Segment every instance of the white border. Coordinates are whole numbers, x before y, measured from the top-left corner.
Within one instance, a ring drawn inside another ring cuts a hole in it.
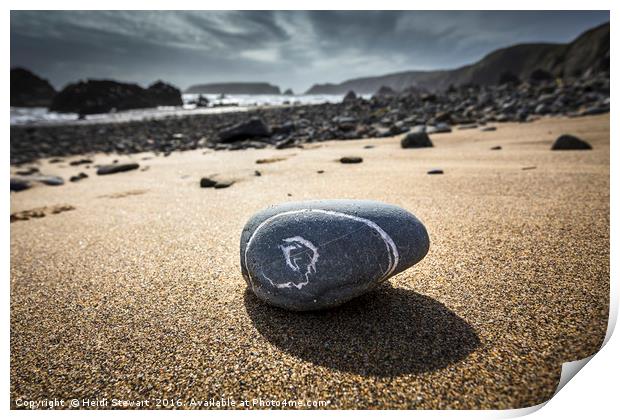
[[[619,2],[595,0],[585,2],[553,0],[541,1],[525,0],[510,3],[485,0],[473,0],[466,2],[442,0],[415,3],[395,0],[370,1],[366,0],[351,1],[300,0],[295,2],[276,0],[255,2],[236,0],[213,3],[195,0],[178,0],[174,2],[117,0],[110,0],[96,5],[75,0],[39,1],[7,1],[7,10],[1,17],[4,29],[3,56],[9,62],[9,9],[42,9],[107,10],[112,9],[129,10],[133,9],[190,10],[210,9],[215,10],[256,9],[340,9],[345,10],[368,9],[397,10],[404,9],[431,10],[537,10],[541,9],[554,10],[611,10],[612,17]],[[611,413],[618,414],[617,384],[620,347],[617,337],[609,339],[617,318],[618,297],[616,283],[618,248],[612,239],[611,246],[611,277],[612,293],[610,317],[610,326],[606,340],[607,344],[592,360],[576,380],[572,381],[553,398],[544,409],[535,413],[532,418],[560,418],[565,419],[590,417],[595,418],[610,418]],[[408,411],[372,412],[365,411],[347,412],[325,412],[309,411],[295,412],[294,416],[303,417],[330,415],[363,417],[377,414],[390,417],[413,416],[417,418],[455,418],[501,418],[507,415],[525,414],[533,409],[475,412],[461,411],[415,412]],[[96,417],[113,415],[123,417],[163,418],[172,414],[164,411],[116,412],[107,411],[85,412],[10,411],[9,416],[32,418],[51,415],[64,418],[88,415]],[[5,341],[2,351],[6,374],[2,376],[5,392],[5,411],[9,406],[9,314],[10,300],[7,292],[4,302],[2,325]],[[6,222],[2,227],[3,249],[0,257],[4,271],[5,287],[9,287],[10,278],[9,274],[10,238],[9,230],[10,196],[5,192],[2,201]],[[618,161],[616,147],[612,140],[611,153],[611,209],[617,209],[616,176],[613,163]],[[5,63],[5,76],[2,85],[5,108],[5,115],[9,115],[9,76],[9,63]],[[205,413],[192,412],[185,415],[217,417],[230,416],[248,416],[249,412],[228,412],[221,411]],[[6,137],[2,143],[6,175],[9,167],[9,142],[8,129],[5,129]],[[251,414],[255,416],[269,418],[290,415],[290,412],[259,411]],[[617,138],[619,124],[612,107],[611,128],[611,139]],[[612,51],[617,44],[618,38],[614,28],[611,32]],[[612,72],[617,66],[617,55],[615,51],[611,54]],[[611,229],[612,238],[617,238],[617,230],[612,220]],[[616,85],[612,82],[612,92],[617,93]]]

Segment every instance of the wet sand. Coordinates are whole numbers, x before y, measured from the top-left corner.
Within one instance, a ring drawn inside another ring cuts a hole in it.
[[[400,149],[398,138],[307,144],[304,149],[227,151],[195,150],[141,160],[147,153],[128,157],[94,155],[95,164],[134,160],[147,169],[105,176],[95,176],[95,169],[42,162],[41,172],[66,177],[85,171],[90,178],[56,187],[42,186],[11,195],[11,213],[38,209],[45,215],[11,223],[11,399],[64,398],[98,398],[134,400],[168,398],[184,401],[209,399],[326,400],[328,408],[516,408],[538,404],[552,396],[560,376],[561,362],[587,357],[598,349],[606,332],[609,292],[609,115],[591,117],[543,119],[529,124],[497,124],[498,131],[461,130],[432,136],[433,149]],[[239,235],[246,220],[255,212],[273,203],[320,198],[348,198],[380,200],[407,208],[424,222],[432,239],[429,254],[420,264],[394,277],[376,291],[334,310],[301,314],[268,307],[248,293],[239,269]],[[553,139],[564,133],[578,135],[592,144],[593,151],[549,151]],[[199,178],[216,173],[238,180],[227,189],[200,189]],[[337,159],[351,154],[365,158],[362,164],[342,165]],[[444,175],[426,175],[428,169],[443,168]],[[61,212],[51,211],[59,206],[75,207]],[[256,159],[274,159],[271,163],[256,164]]]

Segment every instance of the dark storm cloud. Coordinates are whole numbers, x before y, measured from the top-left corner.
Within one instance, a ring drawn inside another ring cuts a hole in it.
[[[494,49],[522,42],[568,42],[588,28],[609,20],[609,12],[560,12],[474,12],[310,11],[306,12],[248,11],[215,12],[201,11],[13,11],[11,15],[11,66],[26,66],[60,87],[71,81],[86,78],[110,78],[147,84],[161,78],[184,88],[193,83],[224,81],[266,81],[301,91],[316,82],[337,82],[350,78],[414,69],[450,68],[473,62]]]

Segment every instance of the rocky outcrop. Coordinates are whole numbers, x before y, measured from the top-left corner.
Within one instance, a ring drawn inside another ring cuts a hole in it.
[[[280,90],[279,87],[263,82],[251,82],[247,83],[217,83],[192,85],[184,92],[189,93],[218,94],[280,94]]]
[[[151,101],[159,106],[182,106],[183,102],[180,90],[175,87],[165,83],[161,81],[157,81],[157,82],[148,87],[146,91]]]
[[[10,74],[10,107],[48,107],[50,104],[56,92],[49,82],[39,77],[30,71],[23,68],[12,68]]]
[[[177,106],[182,105],[181,94],[179,90],[162,82],[158,82],[145,89],[136,84],[124,83],[108,80],[88,80],[71,84],[66,87],[54,97],[50,109],[59,112],[72,112],[82,114],[106,113],[115,110],[124,110],[146,108],[151,108],[159,106]]]

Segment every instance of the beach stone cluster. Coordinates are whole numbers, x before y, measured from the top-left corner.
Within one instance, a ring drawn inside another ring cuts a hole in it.
[[[150,152],[167,156],[172,152],[208,148],[219,150],[230,150],[299,147],[304,144],[324,141],[387,137],[413,132],[423,132],[431,136],[452,131],[452,127],[477,125],[483,131],[490,123],[511,121],[528,122],[544,116],[578,116],[605,113],[610,109],[609,74],[601,74],[582,78],[566,79],[559,83],[554,80],[485,86],[470,85],[457,87],[441,92],[424,92],[414,89],[408,89],[389,95],[376,95],[371,98],[349,95],[343,102],[312,105],[291,104],[285,107],[269,107],[250,111],[203,115],[188,115],[181,118],[123,122],[113,124],[77,123],[58,126],[10,126],[10,158],[12,164],[31,162],[40,158],[75,155],[85,155],[96,152],[123,154]]]
[[[399,207],[379,202],[358,200],[320,200],[288,203],[267,208],[251,217],[243,229],[240,244],[240,253],[242,273],[249,287],[257,297],[269,304],[294,311],[317,310],[337,306],[371,290],[384,281],[421,261],[429,250],[429,237],[425,227],[414,215]]]

